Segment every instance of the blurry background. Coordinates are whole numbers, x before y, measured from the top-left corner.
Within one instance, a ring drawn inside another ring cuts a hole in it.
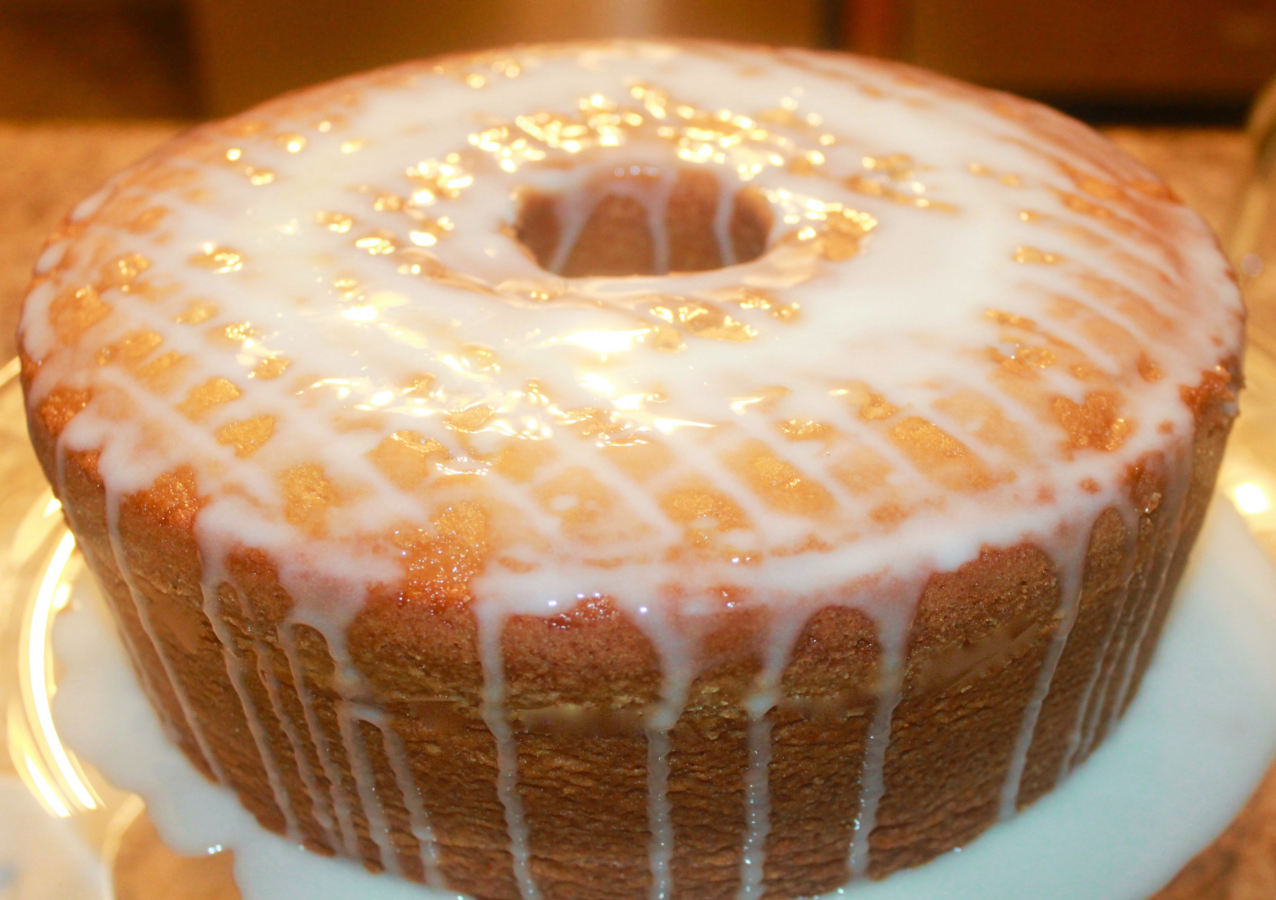
[[[512,42],[621,35],[683,35],[846,49],[913,62],[976,82],[1044,99],[1092,121],[1239,124],[1254,92],[1276,72],[1276,0],[1072,0],[1066,3],[1040,3],[1029,0],[427,0],[0,0],[0,118],[197,118],[230,113],[283,90],[400,59]]]

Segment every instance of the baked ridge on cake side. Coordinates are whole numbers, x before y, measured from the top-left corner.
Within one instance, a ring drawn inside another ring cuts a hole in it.
[[[322,85],[189,132],[82,203],[51,238],[39,261],[18,334],[32,441],[157,713],[194,766],[232,789],[265,827],[378,870],[483,898],[797,897],[926,862],[1034,801],[1094,751],[1134,697],[1203,516],[1235,409],[1244,318],[1234,279],[1206,226],[1155,177],[1083,125],[1038,105],[905,67],[832,54],[699,43],[617,42],[527,47],[411,63]]]

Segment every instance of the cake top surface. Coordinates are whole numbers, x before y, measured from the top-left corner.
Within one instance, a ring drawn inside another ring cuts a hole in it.
[[[907,563],[945,569],[979,549],[1084,520],[1120,493],[1134,461],[1194,427],[1184,392],[1240,350],[1243,317],[1236,287],[1207,227],[1157,179],[1086,127],[1037,105],[903,67],[836,55],[700,44],[627,42],[526,48],[412,63],[320,86],[190,132],[80,205],[42,254],[21,327],[33,406],[70,392],[90,399],[61,437],[66,449],[97,449],[108,494],[140,490],[177,471],[203,499],[196,529],[207,547],[254,546],[353,584],[430,570],[458,590],[542,611],[593,593],[647,600],[744,584],[775,594],[819,594]]]

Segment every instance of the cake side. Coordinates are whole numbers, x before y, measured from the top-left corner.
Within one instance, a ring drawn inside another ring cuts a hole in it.
[[[118,618],[152,700],[192,761],[233,787],[266,828],[302,836],[313,850],[356,855],[366,864],[481,897],[518,897],[504,789],[519,792],[528,875],[544,897],[647,896],[653,877],[651,734],[645,713],[660,701],[661,663],[649,636],[606,600],[581,605],[556,618],[515,617],[500,636],[512,785],[502,785],[501,749],[484,713],[485,676],[477,619],[468,596],[440,596],[436,579],[399,581],[376,590],[338,648],[313,628],[289,620],[293,605],[269,557],[248,547],[231,555],[213,607],[206,601],[192,522],[202,500],[179,475],[121,501],[117,526],[133,592],[116,576],[101,482],[93,454],[71,454],[63,460],[66,512]],[[846,883],[856,854],[855,820],[874,793],[876,827],[859,852],[875,878],[960,846],[999,819],[1029,705],[1041,702],[1015,805],[1028,805],[1091,752],[1134,696],[1212,485],[1235,406],[1229,380],[1212,371],[1190,392],[1199,422],[1192,445],[1140,466],[1087,533],[1078,612],[1044,698],[1032,696],[1053,640],[1063,631],[1060,573],[1050,555],[1032,544],[986,549],[954,571],[930,575],[921,593],[897,696],[885,696],[882,647],[871,619],[853,607],[826,605],[803,623],[784,664],[779,701],[767,714],[765,861],[759,887],[767,896],[805,897]],[[688,649],[695,669],[684,711],[667,733],[668,878],[677,896],[735,896],[741,888],[745,843],[756,835],[758,764],[751,762],[749,699],[765,661],[768,608],[747,603],[723,611]],[[890,735],[876,773],[867,752],[882,705],[891,705]],[[33,416],[37,446],[54,446],[42,437],[58,415]],[[345,665],[358,669],[357,682],[335,675]],[[138,626],[138,603],[147,607],[147,627]]]

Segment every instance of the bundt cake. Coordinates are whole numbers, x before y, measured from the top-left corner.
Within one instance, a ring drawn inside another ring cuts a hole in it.
[[[1086,127],[1044,107],[906,67],[836,54],[692,43],[620,42],[527,47],[409,63],[305,90],[187,133],[80,204],[47,243],[26,301],[20,343],[32,441],[158,715],[196,768],[234,791],[264,827],[374,869],[489,900],[806,897],[928,861],[1037,800],[1097,747],[1135,696],[1205,509],[1236,404],[1244,318],[1235,282],[1207,227],[1155,177]]]

